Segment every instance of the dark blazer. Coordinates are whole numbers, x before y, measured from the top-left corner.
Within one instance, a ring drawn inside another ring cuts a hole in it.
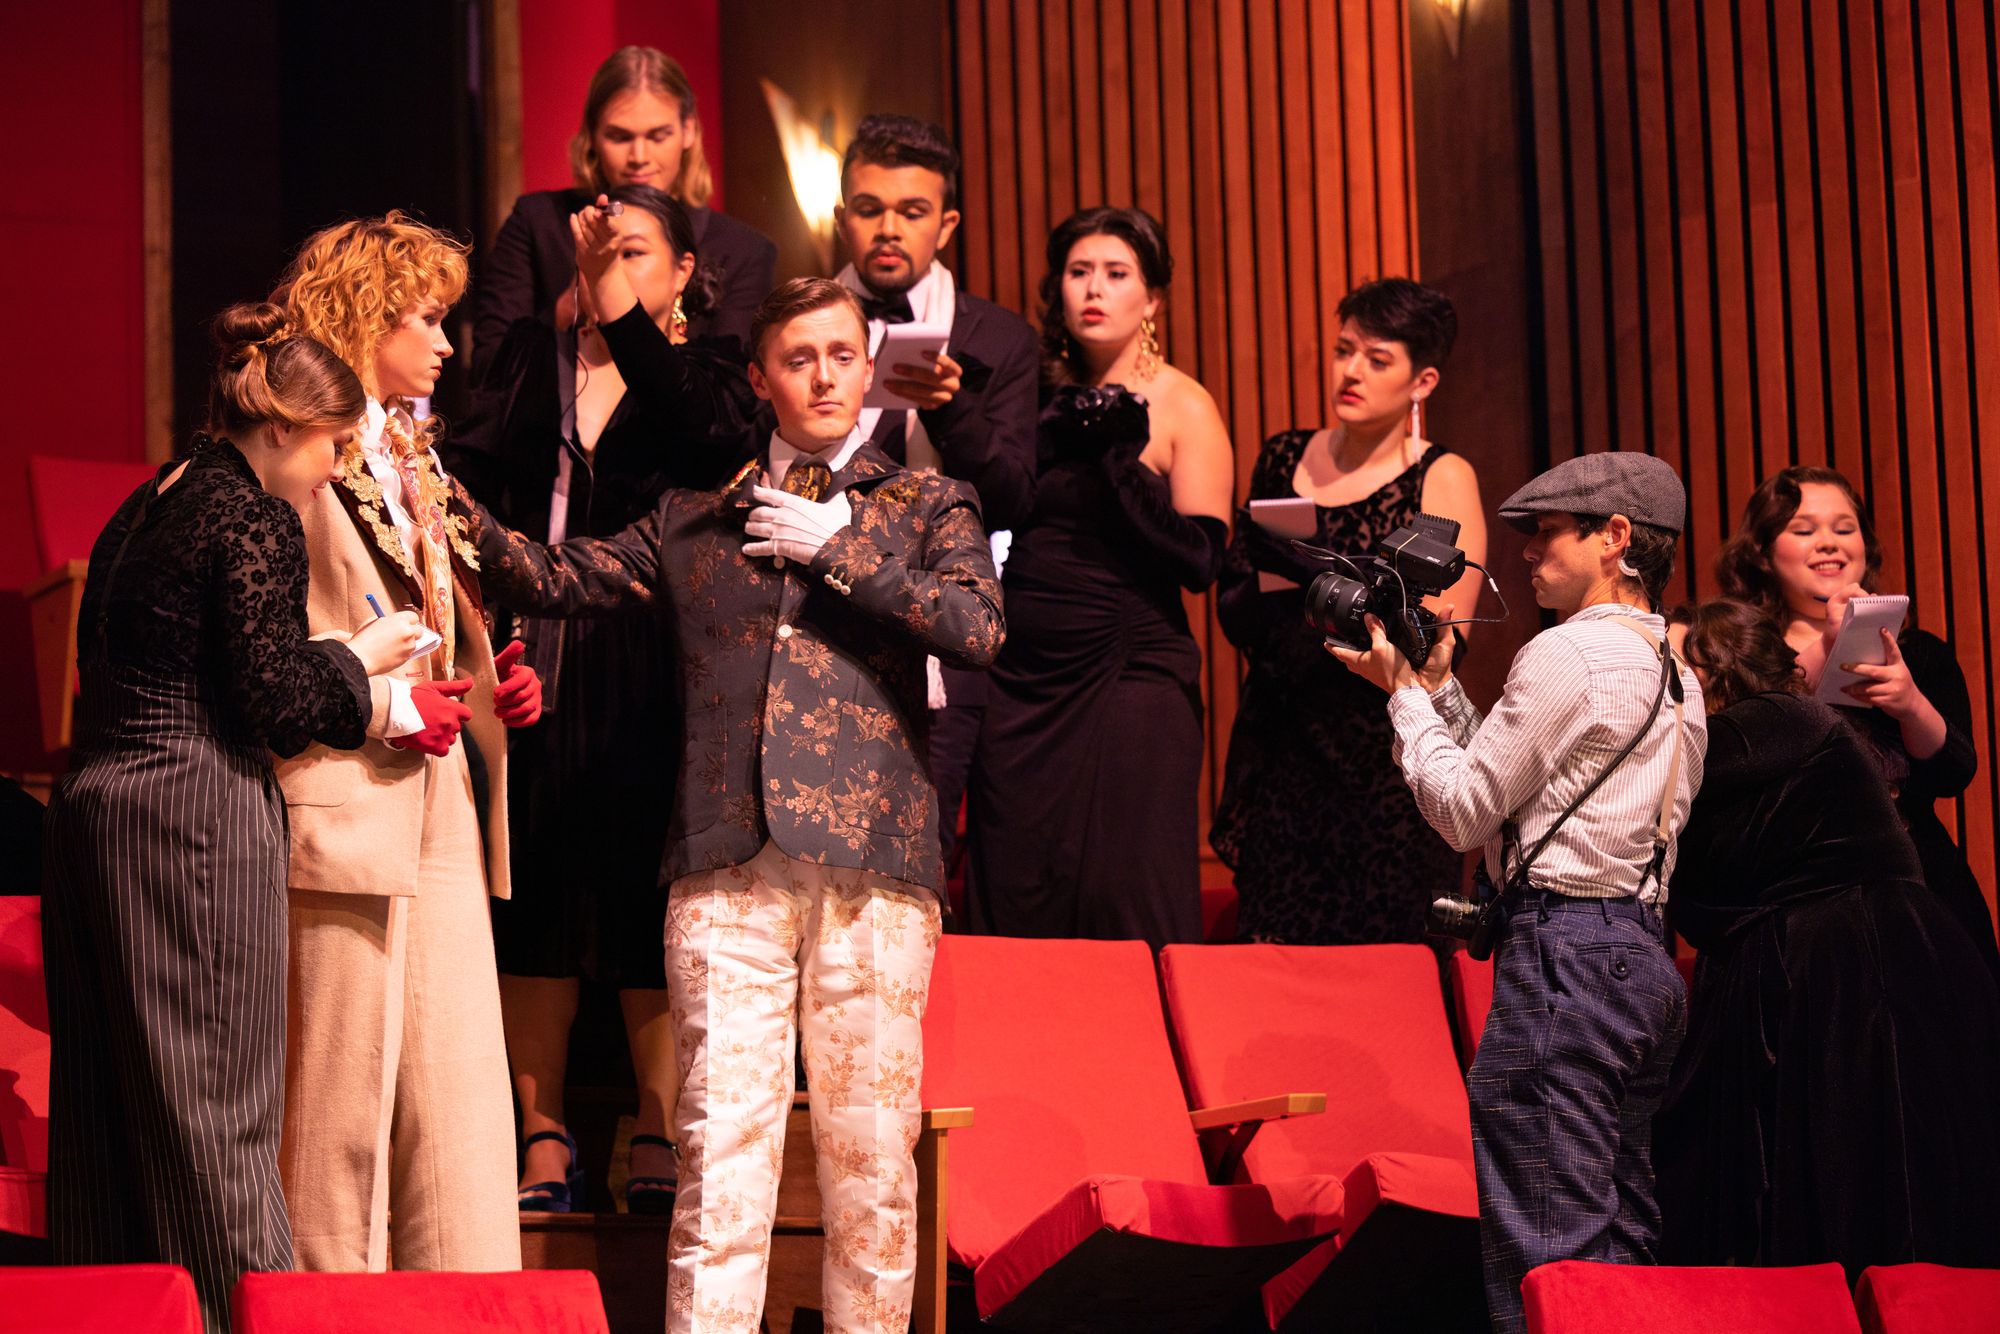
[[[671,618],[684,708],[682,767],[661,875],[663,884],[695,871],[739,865],[753,858],[767,838],[791,858],[872,872],[942,891],[936,794],[925,757],[929,725],[924,657],[967,668],[985,668],[997,654],[1004,635],[1000,590],[976,500],[964,485],[930,472],[911,473],[865,442],[832,481],[853,503],[853,523],[832,538],[808,567],[742,556],[743,528],[758,471],[754,461],[718,491],[669,490],[654,513],[612,538],[539,545],[482,518],[477,538],[488,588],[511,604],[546,615],[604,614],[651,605]]]
[[[552,324],[557,300],[575,278],[574,245],[567,220],[594,197],[574,189],[534,192],[521,196],[484,257],[473,295],[474,327],[471,372],[476,381],[497,352],[513,321],[533,317]],[[714,269],[720,282],[716,310],[689,322],[689,336],[733,336],[746,341],[754,311],[773,286],[777,252],[774,242],[750,226],[712,209],[689,207],[700,264]]]
[[[959,290],[947,349],[964,368],[961,391],[943,407],[918,414],[940,457],[944,474],[969,483],[977,492],[983,515],[991,529],[1010,529],[1026,520],[1032,507],[1035,480],[1040,358],[1038,340],[1030,326],[1013,312]],[[903,411],[884,411],[870,440],[897,462],[906,462],[904,439],[907,416]],[[875,367],[877,379],[893,374],[889,365]]]

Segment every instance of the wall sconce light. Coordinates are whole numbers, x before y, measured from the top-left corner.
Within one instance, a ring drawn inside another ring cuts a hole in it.
[[[800,114],[794,100],[768,79],[759,79],[780,141],[793,194],[815,244],[823,272],[832,272],[834,212],[840,201],[841,177],[841,157],[827,143],[822,129]]]
[[[1465,13],[1469,0],[1433,0],[1443,27],[1450,55],[1455,59],[1459,53],[1461,31]]]

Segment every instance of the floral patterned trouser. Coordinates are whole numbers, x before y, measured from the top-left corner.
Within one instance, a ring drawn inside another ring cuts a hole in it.
[[[828,1331],[904,1331],[909,1324],[915,1276],[915,1145],[920,1131],[921,1025],[940,924],[938,903],[930,891],[872,873],[792,860],[768,843],[753,860],[737,867],[685,876],[672,884],[666,926],[666,964],[682,1091],[676,1116],[680,1179],[669,1248],[668,1331],[757,1331],[761,1315],[787,1117],[794,1089],[794,1021],[802,1038],[826,1239],[822,1284]]]

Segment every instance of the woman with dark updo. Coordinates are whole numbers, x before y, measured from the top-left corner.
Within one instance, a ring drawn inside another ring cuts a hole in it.
[[[171,1263],[190,1270],[208,1329],[227,1331],[229,1291],[244,1272],[291,1269],[295,1257],[278,1167],[285,1071],[288,853],[286,810],[271,760],[315,744],[354,750],[389,713],[387,674],[410,659],[422,632],[414,612],[382,616],[344,642],[308,639],[308,560],[300,512],[331,480],[366,406],[360,380],[331,350],[294,330],[276,305],[232,306],[214,325],[222,356],[212,384],[209,426],[186,461],[166,467],[122,504],[93,545],[78,626],[81,697],[77,745],[46,814],[43,895],[51,1045],[49,1216],[54,1255],[59,1264]]]
[[[1156,331],[1173,265],[1160,224],[1139,209],[1097,208],[1071,216],[1050,236],[1043,284],[1044,395],[1035,508],[1016,534],[1004,574],[1008,637],[995,666],[971,795],[970,913],[975,930],[1001,935],[1145,940],[1153,946],[1200,940],[1197,793],[1202,751],[1199,650],[1189,629],[1181,591],[1202,592],[1214,582],[1227,536],[1234,465],[1226,429],[1207,390],[1164,360]]]
[[[1681,837],[1669,908],[1673,927],[1699,950],[1687,1031],[1655,1129],[1653,1152],[1662,1222],[1662,1259],[1671,1264],[1792,1265],[1838,1260],[1848,1268],[1921,1261],[1968,1266],[2000,1265],[2000,990],[1945,903],[1925,884],[1918,855],[1870,751],[1840,712],[1804,696],[1793,648],[1762,608],[1724,600],[1704,605],[1670,632],[1701,681],[1709,718],[1704,780]]]

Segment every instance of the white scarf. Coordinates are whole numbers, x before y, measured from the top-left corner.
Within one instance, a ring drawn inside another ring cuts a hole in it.
[[[955,280],[948,267],[934,261],[924,275],[906,293],[916,323],[952,327],[955,314]],[[905,463],[911,469],[939,469],[941,460],[914,408],[905,411]],[[835,279],[859,297],[876,299],[883,295],[866,286],[851,263],[842,269]],[[858,424],[863,438],[872,438],[884,408],[863,408]],[[879,320],[869,320],[870,357],[880,348],[887,325]],[[891,367],[877,366],[874,371],[878,377],[894,375]]]
[[[951,328],[955,315],[955,279],[948,268],[934,260],[927,272],[906,293],[915,322]],[[905,411],[904,449],[906,466],[913,470],[927,468],[941,471],[941,456],[929,438],[916,409]],[[934,656],[926,658],[927,700],[933,710],[944,708],[947,702],[939,660]],[[862,299],[882,296],[862,282],[852,262],[841,270],[835,279]],[[863,408],[857,426],[862,439],[871,439],[885,408]],[[883,341],[886,322],[869,320],[870,354],[872,358]],[[893,375],[892,367],[875,367],[876,376]]]

